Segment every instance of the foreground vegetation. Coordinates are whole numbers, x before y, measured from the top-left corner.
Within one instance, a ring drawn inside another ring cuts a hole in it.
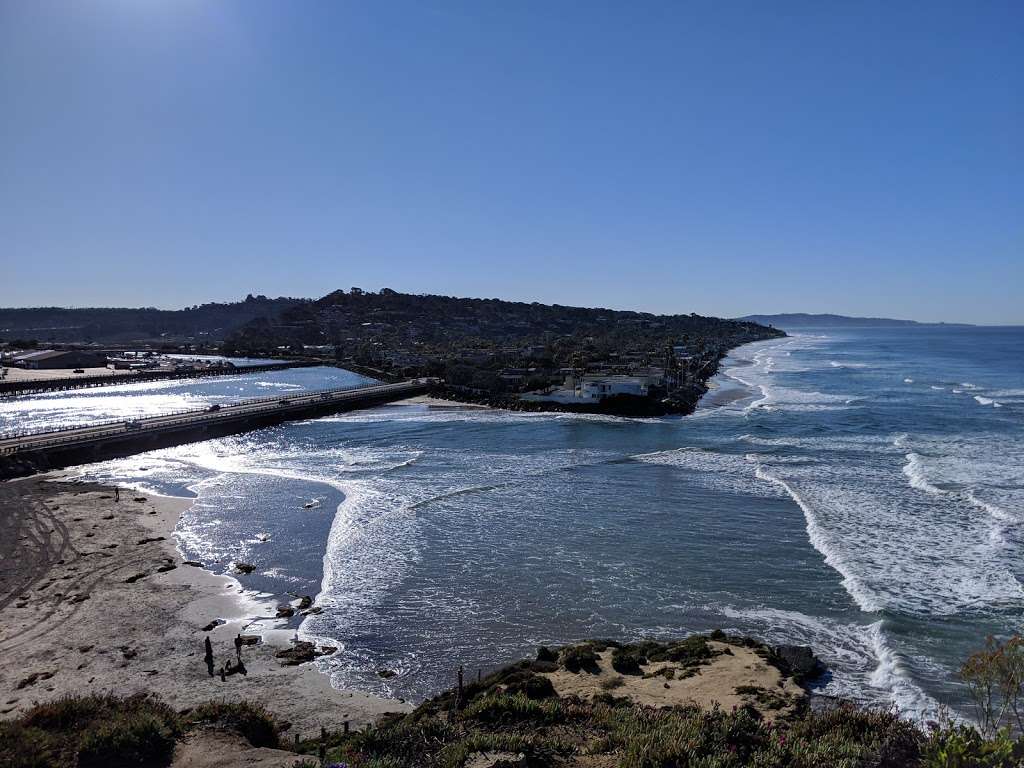
[[[92,695],[82,697],[65,697],[35,707],[17,720],[0,722],[0,764],[6,768],[51,768],[73,766],[84,768],[116,768],[132,766],[164,766],[170,763],[176,743],[185,734],[198,729],[212,729],[234,733],[258,747],[278,747],[278,729],[270,715],[260,706],[247,703],[212,702],[180,714],[155,697],[141,695],[126,697],[107,695]]]
[[[637,705],[611,687],[589,700],[556,696],[549,674],[591,674],[599,652],[610,651],[615,670],[625,676],[642,674],[642,665],[656,658],[696,670],[734,643],[754,650],[766,663],[793,677],[800,675],[773,648],[745,639],[717,634],[709,638],[693,637],[681,642],[626,645],[596,641],[554,650],[541,649],[537,658],[509,666],[479,681],[442,694],[411,712],[359,733],[336,733],[292,746],[307,756],[302,766],[326,765],[350,768],[462,768],[466,766],[612,768],[1006,768],[1024,766],[1024,741],[996,716],[1016,719],[1020,694],[1019,639],[1006,644],[993,643],[967,661],[961,674],[982,706],[992,705],[979,730],[965,725],[936,725],[922,729],[891,711],[867,710],[843,704],[819,712],[803,706],[769,720],[753,703],[729,711],[691,707],[657,708]],[[213,703],[179,713],[152,697],[87,696],[40,705],[14,721],[0,723],[0,765],[16,768],[47,768],[58,766],[167,766],[177,741],[189,733],[210,728],[239,735],[254,746],[279,747],[278,728],[264,709],[247,704]]]

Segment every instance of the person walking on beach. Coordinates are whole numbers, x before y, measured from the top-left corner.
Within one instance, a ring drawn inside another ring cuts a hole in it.
[[[205,653],[204,658],[210,678],[214,676],[214,669],[213,664],[214,660],[212,648],[212,644],[209,637],[205,637]]]
[[[119,487],[115,487],[115,489],[114,498],[115,502],[119,502]]]
[[[243,643],[240,634],[236,634],[236,638],[234,639],[234,643],[236,650],[236,655],[240,664],[241,662],[241,650]]]

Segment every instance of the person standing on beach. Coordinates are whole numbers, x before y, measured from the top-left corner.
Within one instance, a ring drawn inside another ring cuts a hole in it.
[[[214,671],[213,662],[214,660],[212,648],[212,644],[209,637],[205,637],[205,654],[204,658],[210,678],[214,676]]]
[[[243,644],[240,634],[236,634],[236,638],[234,639],[234,643],[236,650],[236,655],[240,664],[241,662],[241,648]]]

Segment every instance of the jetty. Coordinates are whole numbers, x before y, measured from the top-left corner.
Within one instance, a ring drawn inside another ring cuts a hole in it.
[[[176,371],[140,371],[122,375],[111,374],[62,376],[58,378],[48,378],[0,380],[0,397],[13,397],[47,392],[109,386],[174,379],[189,379],[205,377],[263,373],[298,368],[322,366],[328,364],[321,360],[297,360],[293,361],[230,367],[215,367]]]
[[[0,479],[25,476],[44,471],[117,458],[167,447],[240,433],[293,420],[309,419],[340,412],[369,407],[428,393],[435,384],[434,379],[422,378],[398,383],[381,384],[375,383],[343,388],[304,392],[282,396],[242,400],[229,404],[215,404],[204,409],[41,432],[0,435]]]

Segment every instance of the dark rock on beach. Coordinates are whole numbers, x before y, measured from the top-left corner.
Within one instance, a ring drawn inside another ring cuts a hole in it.
[[[826,670],[825,666],[814,654],[813,650],[809,646],[786,645],[775,646],[775,653],[795,679],[802,684],[823,674]]]
[[[321,656],[328,655],[336,651],[336,648],[326,646],[319,649],[312,643],[307,641],[300,641],[295,643],[293,647],[279,651],[275,654],[276,658],[280,659],[285,666],[294,666],[310,662],[316,658]]]

